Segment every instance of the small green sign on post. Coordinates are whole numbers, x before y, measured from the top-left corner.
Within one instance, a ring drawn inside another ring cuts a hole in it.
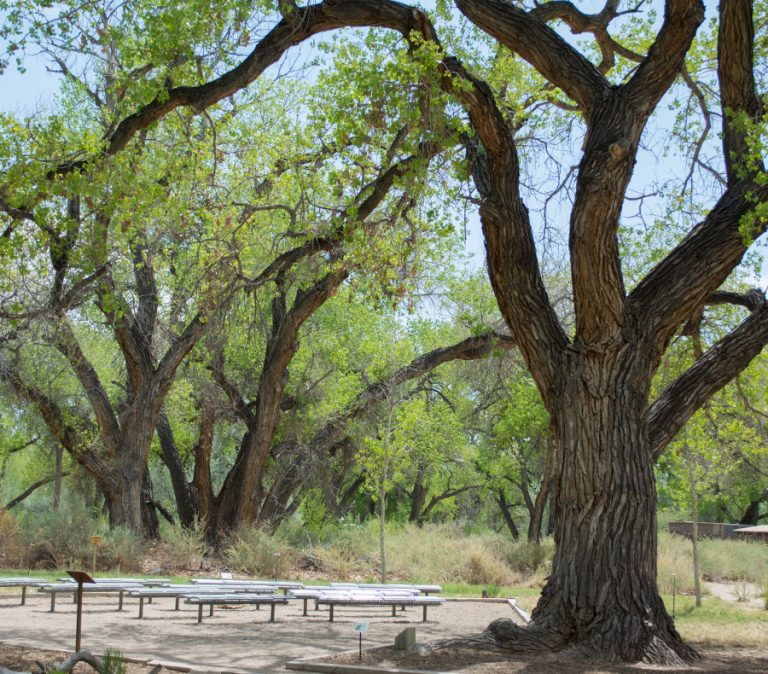
[[[357,623],[354,628],[355,632],[357,632],[359,636],[359,661],[362,661],[362,634],[368,630],[368,623]]]

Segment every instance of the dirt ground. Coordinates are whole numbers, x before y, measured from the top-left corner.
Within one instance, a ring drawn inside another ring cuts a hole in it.
[[[573,658],[567,654],[539,655],[515,655],[507,656],[495,653],[484,653],[468,649],[448,648],[423,656],[415,652],[399,652],[390,647],[363,652],[362,664],[369,666],[439,672],[449,671],[470,674],[504,674],[517,672],[529,674],[643,674],[650,672],[701,674],[765,674],[768,670],[768,653],[757,654],[750,650],[726,649],[697,644],[703,660],[686,669],[657,667],[640,664],[629,666],[599,666]],[[346,654],[325,659],[324,661],[355,665],[360,664],[358,654]]]
[[[198,626],[196,608],[182,605],[182,611],[174,611],[173,600],[156,600],[145,608],[145,619],[138,620],[137,600],[127,600],[123,612],[116,611],[116,599],[108,596],[87,595],[83,623],[83,647],[99,655],[107,649],[118,650],[125,657],[148,664],[128,663],[126,674],[148,674],[156,664],[183,671],[249,672],[285,672],[286,661],[302,658],[331,658],[334,663],[358,665],[356,624],[366,622],[368,630],[364,635],[363,665],[473,674],[505,674],[513,671],[528,674],[609,674],[642,673],[647,671],[752,674],[768,672],[768,650],[726,648],[696,643],[704,659],[687,670],[642,666],[597,667],[565,654],[503,657],[498,654],[454,648],[439,650],[427,655],[398,652],[388,646],[403,628],[413,626],[419,643],[479,633],[495,617],[516,617],[508,603],[488,601],[451,601],[429,611],[428,622],[421,622],[421,609],[412,609],[393,618],[387,609],[364,607],[337,609],[334,623],[329,623],[327,611],[313,612],[303,618],[300,603],[277,608],[277,623],[268,623],[268,611],[250,608],[218,609]],[[26,606],[19,606],[19,595],[0,591],[0,666],[16,671],[39,672],[38,661],[49,668],[71,654],[75,620],[75,606],[63,597],[57,601],[56,611],[51,614],[49,597],[29,593]],[[92,674],[90,667],[80,663],[74,674]]]

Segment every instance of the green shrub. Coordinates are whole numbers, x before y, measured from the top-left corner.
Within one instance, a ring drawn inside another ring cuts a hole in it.
[[[196,519],[193,528],[186,528],[178,526],[172,526],[164,527],[162,531],[162,541],[159,547],[160,551],[167,557],[169,564],[176,570],[199,569],[201,558],[211,549],[205,538],[205,523]]]
[[[99,559],[107,568],[115,568],[119,571],[135,571],[139,569],[144,552],[143,542],[140,536],[126,527],[116,527],[105,535],[101,548]]]
[[[12,514],[7,510],[0,508],[0,568],[14,568],[26,565],[26,562],[19,524]]]
[[[504,547],[504,558],[507,565],[514,571],[524,576],[532,576],[550,564],[554,553],[554,541],[550,538],[544,538],[539,545],[522,541],[508,542]]]
[[[21,529],[22,533],[22,543],[29,556],[28,563],[31,568],[49,568],[82,567],[91,568],[92,547],[89,536],[101,532],[103,525],[89,516],[83,507],[75,507],[65,511],[50,511],[43,513],[29,513],[24,517]]]
[[[241,527],[231,535],[229,543],[224,552],[224,557],[230,567],[234,569],[240,569],[251,575],[266,578],[275,579],[287,576],[292,568],[292,551],[277,538],[262,530],[255,528]]]
[[[471,584],[488,585],[508,585],[516,581],[511,571],[504,563],[502,559],[494,555],[487,547],[476,545],[473,550],[469,550],[461,575],[463,582]]]

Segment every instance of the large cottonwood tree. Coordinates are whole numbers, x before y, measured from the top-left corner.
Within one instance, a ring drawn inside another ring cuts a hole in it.
[[[714,205],[630,292],[625,286],[619,252],[620,217],[646,125],[664,95],[685,72],[684,62],[705,14],[700,0],[666,0],[662,24],[643,53],[624,48],[610,33],[611,24],[620,14],[618,0],[609,0],[600,12],[587,16],[569,2],[544,2],[529,10],[504,0],[455,0],[455,9],[494,41],[499,54],[512,53],[524,59],[545,83],[544,90],[528,93],[566,97],[562,104],[579,113],[584,130],[578,165],[572,173],[576,186],[567,220],[575,322],[572,332],[564,329],[548,297],[539,266],[531,221],[523,196],[515,119],[494,87],[440,47],[439,33],[426,13],[412,5],[386,0],[329,0],[305,6],[287,0],[273,4],[282,15],[238,66],[203,85],[170,86],[118,122],[104,140],[100,153],[105,159],[122,151],[139,132],[181,105],[202,111],[248,86],[292,47],[321,32],[347,27],[375,26],[400,32],[415,54],[424,54],[442,88],[462,105],[469,118],[469,131],[464,137],[477,190],[491,280],[502,313],[535,380],[551,418],[556,450],[553,460],[552,492],[557,550],[550,575],[529,628],[494,622],[488,634],[510,649],[556,650],[573,645],[595,658],[670,662],[695,655],[679,636],[657,592],[654,461],[691,415],[750,362],[768,340],[768,307],[764,300],[744,302],[750,315],[652,401],[651,381],[670,340],[716,293],[745,254],[749,241],[765,230],[768,187],[753,128],[762,122],[762,102],[755,85],[753,3],[748,0],[722,0],[719,10],[717,55],[724,177]],[[557,32],[558,25],[595,36],[597,65]],[[618,82],[608,78],[618,55],[638,61]],[[89,167],[87,161],[75,156],[48,174],[53,177]],[[4,210],[11,215],[26,204],[7,202]]]

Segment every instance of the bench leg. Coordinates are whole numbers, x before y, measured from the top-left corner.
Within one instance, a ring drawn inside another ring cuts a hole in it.
[[[270,622],[275,622],[275,603],[270,604]]]
[[[396,605],[392,605],[392,617],[396,617],[396,613],[397,607]]]
[[[120,591],[119,594],[118,611],[122,611],[123,609],[123,591]]]
[[[211,617],[213,616],[214,606],[215,605],[211,604],[210,605],[209,617]]]
[[[423,618],[422,622],[426,622],[427,620],[427,606],[426,603],[423,607]]]
[[[55,592],[51,592],[51,605],[50,612],[55,612],[55,600],[56,594]]]
[[[21,605],[24,605],[26,600],[26,587],[27,586],[23,585],[22,586]]]
[[[329,611],[330,615],[329,620],[331,622],[333,622],[334,612],[334,604],[330,604],[329,607]]]
[[[139,599],[140,603],[139,604],[139,613],[138,618],[141,619],[143,618],[143,609],[144,597],[140,595]]]
[[[180,598],[178,595],[175,600],[175,609],[176,611],[180,610]]]
[[[203,606],[201,602],[199,605],[198,603],[198,618],[197,622],[199,625],[202,621]]]

